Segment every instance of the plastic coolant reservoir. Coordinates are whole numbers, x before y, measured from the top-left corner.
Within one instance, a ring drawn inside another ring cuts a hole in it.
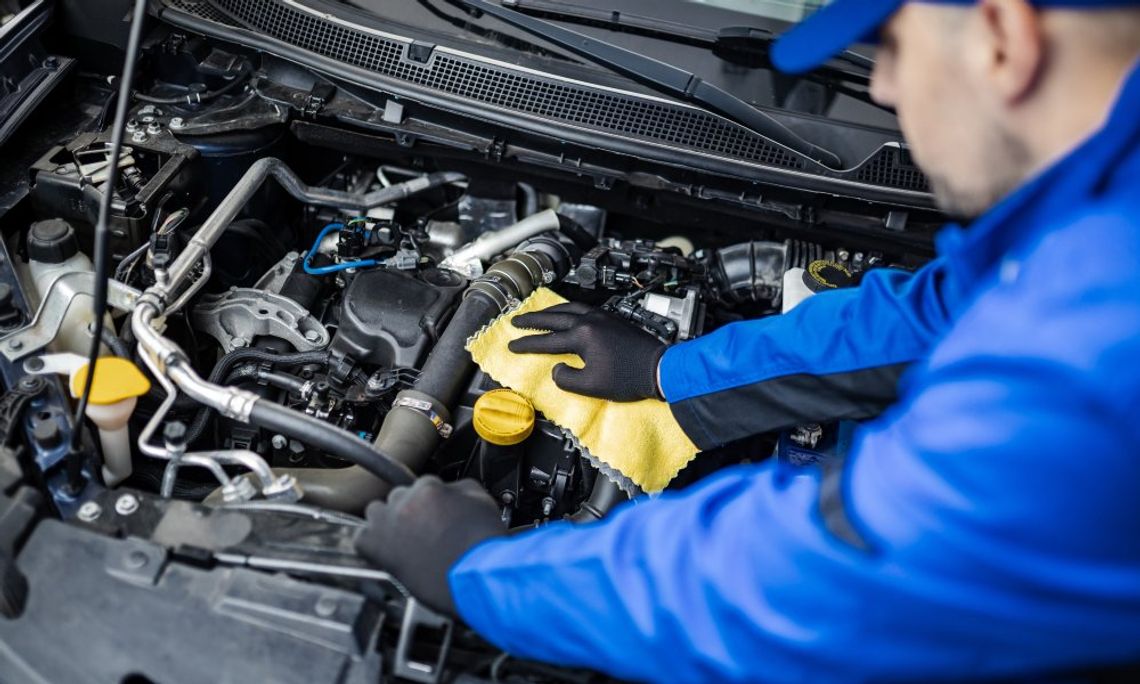
[[[805,268],[792,268],[785,272],[783,279],[783,294],[782,313],[786,314],[815,293],[804,283]]]
[[[94,272],[94,267],[89,257],[80,251],[74,229],[69,223],[60,218],[34,223],[28,235],[27,246],[29,261],[28,267],[33,283],[33,289],[37,305],[42,302],[57,279],[65,274],[77,272]],[[93,320],[91,293],[80,293],[73,298],[57,335],[49,347],[52,351],[85,355],[89,353],[91,338],[89,328]],[[110,315],[105,318],[105,325],[113,331]]]
[[[132,467],[128,422],[137,404],[138,398],[150,391],[150,381],[130,360],[114,357],[105,357],[98,360],[90,398],[86,414],[98,427],[104,458],[103,474],[107,485],[113,487],[131,475]],[[80,396],[85,383],[89,367],[86,363],[71,376],[70,384],[73,397]]]

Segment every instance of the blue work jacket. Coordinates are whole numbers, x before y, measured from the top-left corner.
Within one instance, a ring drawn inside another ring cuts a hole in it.
[[[620,508],[601,523],[578,527],[565,523],[475,546],[449,572],[461,616],[486,638],[519,657],[594,668],[622,678],[663,682],[935,680],[1047,675],[1140,661],[1140,73],[1138,68],[1126,81],[1105,127],[966,228],[951,226],[937,240],[938,257],[916,273],[873,271],[858,289],[821,294],[784,316],[736,324],[667,351],[660,370],[664,393],[688,434],[705,447],[810,415],[812,391],[829,417],[883,412],[860,427],[844,465],[827,473],[770,462],[728,469],[684,491]]]

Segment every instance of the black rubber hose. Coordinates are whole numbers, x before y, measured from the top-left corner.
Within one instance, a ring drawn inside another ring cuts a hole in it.
[[[294,438],[321,451],[343,458],[365,469],[370,473],[394,486],[410,485],[416,479],[412,471],[356,436],[306,414],[266,401],[257,401],[252,408],[249,423],[258,427]]]
[[[131,351],[126,342],[114,334],[114,332],[105,328],[102,332],[102,343],[107,346],[114,356],[127,359],[131,359]]]
[[[229,353],[221,359],[210,374],[208,381],[214,384],[218,384],[226,378],[234,367],[241,363],[252,362],[266,363],[275,365],[294,366],[312,363],[326,363],[328,358],[328,352],[323,350],[285,354],[277,354],[265,350],[253,348],[244,348]]]
[[[559,232],[571,240],[577,247],[586,252],[598,245],[598,239],[579,223],[568,217],[558,214],[559,228]]]
[[[258,370],[255,377],[260,381],[263,381],[272,386],[298,395],[303,394],[308,383],[301,379],[287,374],[270,372]]]
[[[429,356],[414,386],[415,390],[431,396],[444,406],[451,407],[455,406],[470,382],[475,365],[466,349],[467,339],[501,313],[500,307],[487,297],[474,293],[464,299]]]
[[[614,506],[630,499],[618,486],[602,473],[598,473],[589,497],[576,512],[569,516],[570,520],[576,523],[585,523],[598,521],[605,517]]]
[[[265,363],[286,366],[294,366],[312,363],[327,363],[328,353],[322,350],[287,354],[278,354],[255,348],[246,348],[233,351],[223,357],[215,366],[207,380],[212,384],[225,384],[230,377],[232,369],[239,364],[250,362]],[[192,444],[201,438],[209,422],[211,409],[203,406],[197,413],[188,430],[186,444]],[[256,377],[256,372],[250,376],[250,380]]]

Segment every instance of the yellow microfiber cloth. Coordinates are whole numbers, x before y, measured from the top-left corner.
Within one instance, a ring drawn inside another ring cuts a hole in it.
[[[569,393],[557,387],[552,380],[552,370],[559,362],[582,368],[583,362],[577,355],[514,354],[507,349],[510,341],[536,332],[517,329],[510,323],[515,316],[542,310],[567,301],[549,289],[540,288],[516,308],[498,317],[468,341],[467,348],[476,363],[496,382],[524,396],[551,421],[570,433],[588,453],[591,461],[627,492],[635,493],[631,484],[648,493],[659,493],[697,453],[698,449],[682,430],[665,401],[649,400],[630,403],[616,403]]]

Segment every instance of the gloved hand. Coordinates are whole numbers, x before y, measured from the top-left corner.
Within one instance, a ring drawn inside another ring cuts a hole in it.
[[[560,363],[553,370],[553,379],[557,386],[566,391],[617,402],[629,402],[661,397],[657,381],[658,364],[667,346],[650,334],[609,312],[579,303],[564,303],[545,310],[515,317],[512,322],[516,328],[551,331],[544,335],[532,335],[512,341],[508,347],[511,352],[519,354],[577,354],[584,362],[584,368],[578,369]]]
[[[366,510],[367,525],[358,532],[354,543],[358,553],[380,568],[391,573],[422,603],[439,612],[457,615],[448,580],[449,570],[467,551],[482,541],[506,534],[498,506],[474,479],[445,484],[434,475],[418,478],[410,487],[398,487],[390,493],[386,502],[375,501]]]

